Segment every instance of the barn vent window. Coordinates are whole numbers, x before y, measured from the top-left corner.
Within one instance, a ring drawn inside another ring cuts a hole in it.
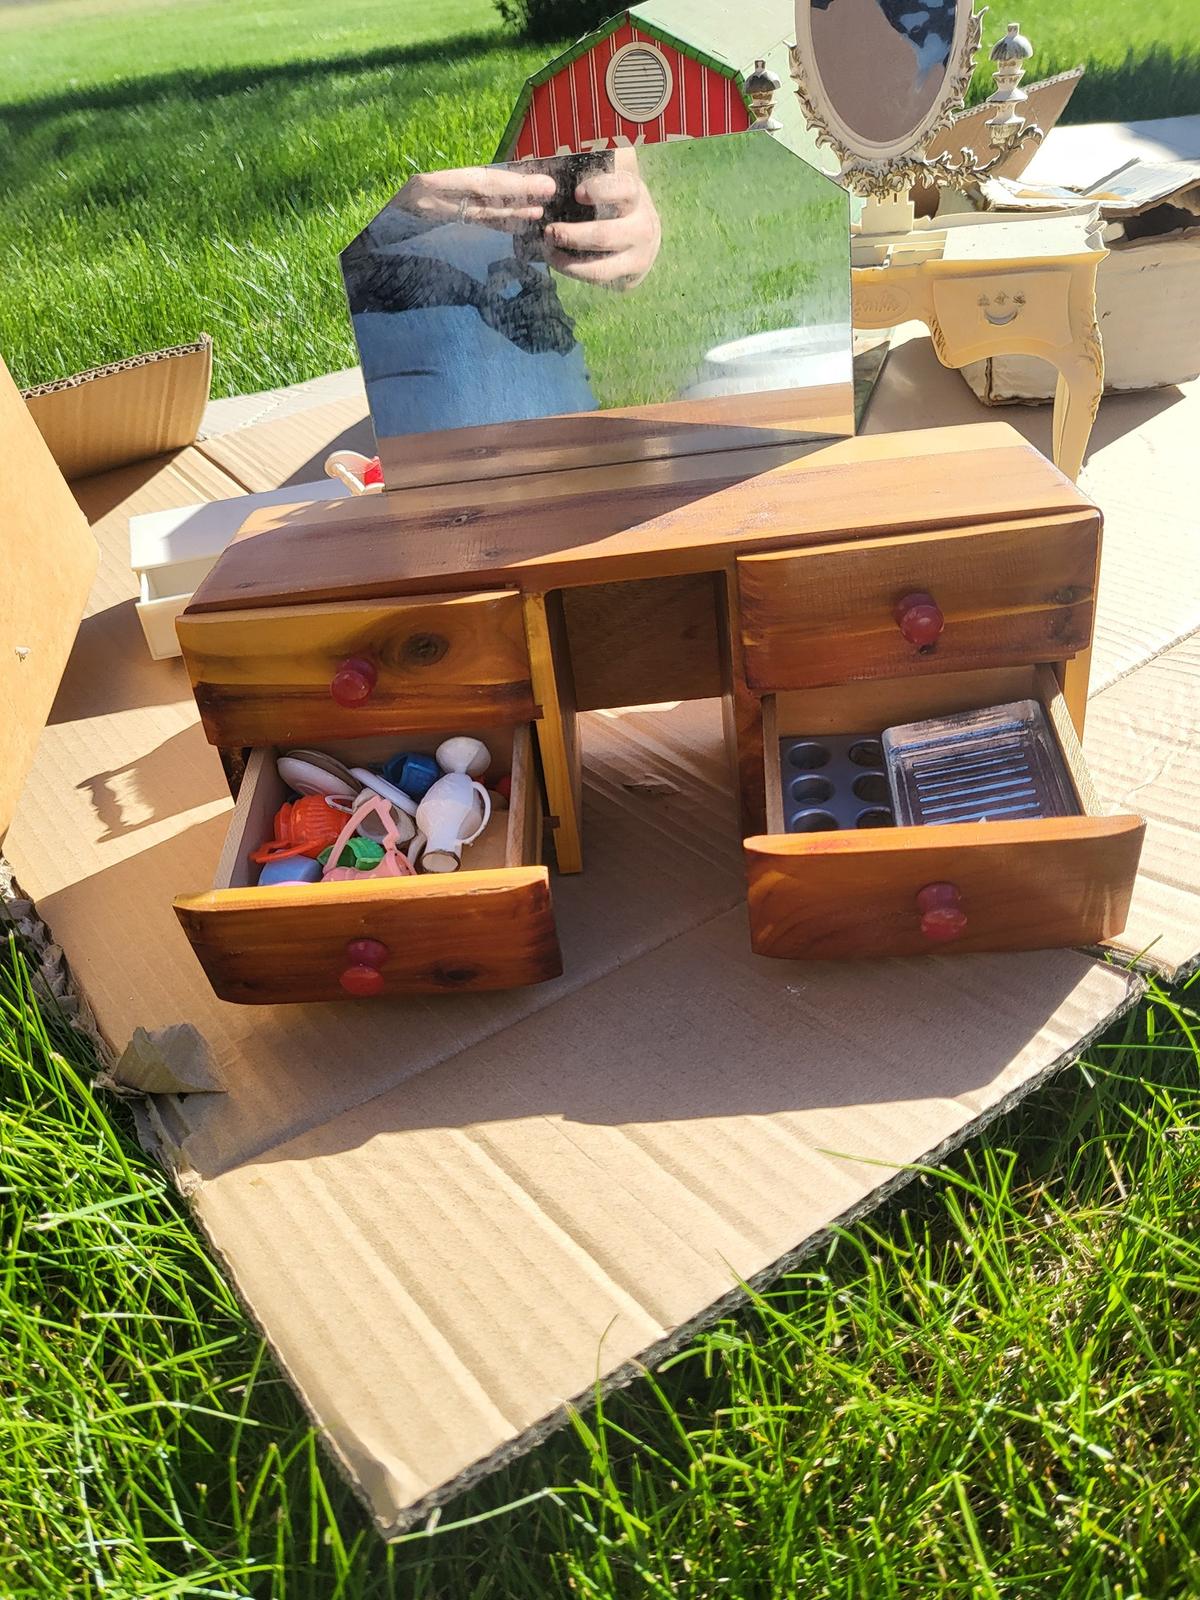
[[[611,58],[606,77],[606,91],[609,99],[619,114],[634,122],[646,122],[660,116],[672,93],[672,77],[670,67],[664,55],[651,44],[636,42],[623,47]]]

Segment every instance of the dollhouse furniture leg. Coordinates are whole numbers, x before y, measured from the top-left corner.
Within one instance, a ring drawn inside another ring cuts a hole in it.
[[[576,724],[573,678],[560,594],[529,593],[523,599],[533,694],[540,710],[534,726],[537,739],[553,833],[556,864],[560,873],[579,873],[582,869],[580,796],[581,788],[581,755]]]
[[[1060,364],[1054,403],[1052,446],[1054,463],[1072,480],[1077,480],[1103,390],[1103,359],[1096,332],[1097,356],[1095,360],[1064,357]]]

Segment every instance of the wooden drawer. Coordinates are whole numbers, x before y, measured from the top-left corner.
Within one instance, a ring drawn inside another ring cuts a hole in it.
[[[969,698],[949,703],[942,679],[924,707],[914,700],[912,683],[903,685],[903,701],[892,711],[882,683],[874,695],[844,696],[845,719],[837,732],[874,737],[897,721],[1004,702],[1021,694],[1043,701],[1068,763],[1084,815],[1045,820],[784,834],[778,739],[781,734],[820,733],[798,695],[763,699],[763,730],[769,832],[745,841],[752,947],[761,955],[800,959],[841,959],[1096,945],[1120,933],[1125,924],[1146,823],[1136,815],[1102,816],[1053,671],[1042,666],[1020,687],[1006,671],[1003,684],[989,687],[983,673]],[[948,903],[965,917],[965,925],[946,943],[944,919],[927,920],[928,911]]]
[[[1091,637],[1100,537],[1099,513],[1087,511],[1018,525],[987,525],[894,538],[849,541],[818,548],[741,557],[737,561],[740,626],[747,683],[760,691],[838,684],[857,680],[1066,659],[1087,648]],[[925,595],[933,607],[898,610],[903,600]]]
[[[514,590],[487,593],[184,614],[176,626],[208,741],[226,748],[363,736],[402,728],[435,730],[459,722],[520,722],[535,716],[521,598]],[[365,663],[357,683],[369,691],[358,703],[344,705],[334,698],[334,678],[348,661]]]
[[[255,1004],[347,1000],[340,976],[353,961],[347,946],[366,938],[385,945],[382,997],[510,988],[544,981],[562,972],[546,867],[541,865],[541,803],[532,761],[529,725],[480,731],[493,754],[492,777],[512,773],[511,807],[495,814],[483,836],[465,853],[464,867],[455,873],[349,883],[255,887],[257,870],[247,854],[271,834],[273,816],[287,793],[275,769],[276,748],[257,748],[249,760],[212,890],[178,897],[175,911],[217,995],[228,1002]],[[384,758],[398,748],[434,750],[444,733],[424,737],[322,744],[332,755],[360,762]]]

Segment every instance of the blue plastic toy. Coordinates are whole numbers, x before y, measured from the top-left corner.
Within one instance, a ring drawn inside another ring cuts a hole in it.
[[[386,779],[414,800],[420,800],[432,786],[443,774],[435,759],[430,755],[400,753],[385,764],[382,770]]]

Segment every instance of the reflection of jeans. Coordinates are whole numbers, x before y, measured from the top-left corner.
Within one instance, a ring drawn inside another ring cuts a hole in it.
[[[554,352],[528,353],[486,324],[474,308],[459,306],[406,311],[361,313],[353,318],[375,433],[380,438],[597,409],[579,344],[563,356]]]

